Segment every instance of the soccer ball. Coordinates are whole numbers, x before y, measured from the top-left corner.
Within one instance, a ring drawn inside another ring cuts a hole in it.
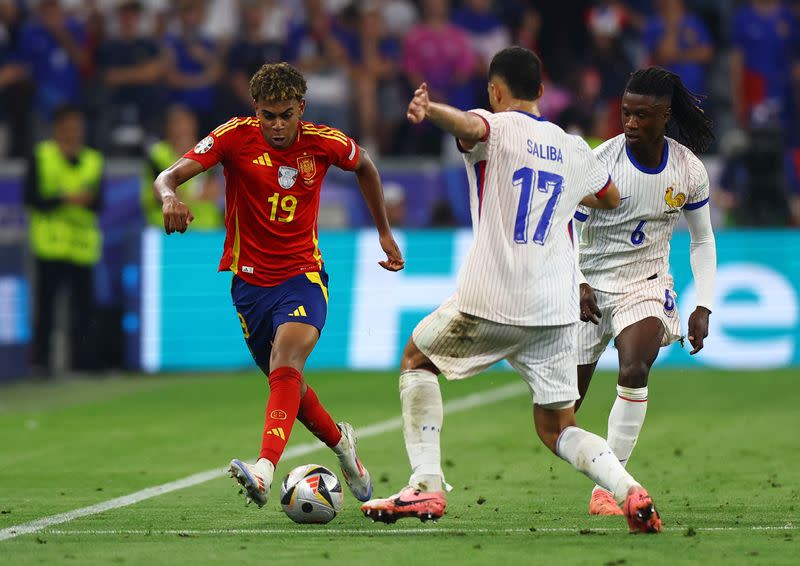
[[[341,485],[336,475],[331,471],[323,466],[314,464],[307,464],[296,468],[289,472],[281,484],[280,501],[285,514],[296,523],[311,523],[324,524],[332,520],[341,511],[343,500],[343,494]]]

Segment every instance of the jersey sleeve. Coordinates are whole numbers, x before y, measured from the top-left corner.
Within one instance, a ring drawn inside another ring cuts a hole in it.
[[[228,145],[230,138],[235,135],[235,118],[219,126],[202,139],[191,149],[184,154],[183,157],[197,161],[207,170],[224,160],[225,156],[225,146]]]
[[[324,135],[325,147],[331,164],[347,171],[353,171],[357,166],[359,161],[361,149],[353,139],[338,130],[331,128],[330,135]]]
[[[491,136],[497,137],[498,132],[501,128],[501,125],[496,114],[482,109],[474,109],[467,111],[476,115],[482,119],[486,126],[486,133],[483,138],[470,149],[468,150],[463,147],[457,138],[456,143],[459,150],[470,163],[476,163],[487,159],[490,144],[489,140]]]
[[[710,190],[709,187],[709,179],[708,174],[704,165],[696,156],[692,156],[692,160],[689,166],[689,193],[687,201],[683,208],[686,210],[694,210],[706,205],[709,201]]]
[[[579,152],[583,157],[584,169],[585,173],[583,174],[584,184],[583,191],[585,196],[594,195],[601,198],[608,187],[611,180],[606,164],[596,155],[582,138],[576,139],[579,148]]]

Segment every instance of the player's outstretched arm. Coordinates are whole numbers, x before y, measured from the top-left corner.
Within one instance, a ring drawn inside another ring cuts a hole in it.
[[[613,209],[618,207],[620,203],[620,194],[618,189],[614,183],[610,179],[605,188],[596,194],[585,197],[580,204],[591,208],[600,209]]]
[[[694,355],[704,347],[704,339],[708,336],[709,318],[711,312],[713,296],[713,288],[716,275],[716,245],[711,222],[709,206],[706,205],[694,210],[686,210],[685,215],[691,236],[690,253],[690,262],[697,291],[697,306],[690,316],[688,322],[688,339],[693,348],[689,353]]]
[[[403,269],[405,262],[399,247],[393,237],[386,213],[379,172],[368,154],[363,148],[359,148],[359,161],[354,170],[360,189],[369,209],[378,232],[381,246],[388,259],[378,262],[381,267],[390,271],[398,271]]]
[[[172,165],[157,176],[153,184],[153,188],[157,199],[162,203],[162,209],[165,231],[168,235],[176,231],[183,233],[194,218],[187,205],[179,200],[176,191],[178,186],[202,172],[204,168],[199,162],[185,158],[180,158]]]
[[[486,121],[476,114],[462,111],[449,105],[430,101],[426,83],[422,83],[416,91],[408,106],[407,117],[412,124],[418,124],[426,119],[453,135],[459,140],[465,149],[470,149],[478,142],[485,139],[488,133]]]

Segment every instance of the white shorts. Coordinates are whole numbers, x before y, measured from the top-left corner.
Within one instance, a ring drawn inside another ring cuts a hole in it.
[[[664,335],[662,341],[662,347],[681,339],[679,315],[676,302],[677,295],[673,289],[674,283],[671,276],[667,275],[643,281],[627,291],[620,293],[614,293],[594,290],[602,316],[598,325],[589,322],[579,323],[577,334],[577,358],[580,365],[595,363],[605,350],[612,337],[616,337],[627,327],[646,318],[653,317],[658,318],[664,326]]]
[[[501,360],[506,360],[522,377],[530,388],[535,403],[540,405],[578,400],[576,361],[574,350],[575,324],[556,326],[528,327],[502,324],[460,312],[456,306],[456,299],[454,295],[418,324],[412,335],[415,344],[449,380],[456,380],[473,376],[489,368]]]

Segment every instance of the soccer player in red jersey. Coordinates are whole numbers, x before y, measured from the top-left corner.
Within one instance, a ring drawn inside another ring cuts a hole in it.
[[[266,503],[275,469],[297,419],[337,454],[344,478],[356,498],[364,502],[371,496],[372,486],[369,474],[356,455],[356,437],[349,423],[335,423],[301,375],[305,362],[318,341],[327,313],[327,277],[319,248],[317,227],[322,179],[331,165],[354,172],[379,234],[380,244],[388,258],[377,263],[389,271],[400,271],[405,264],[387,221],[379,174],[369,155],[350,138],[334,128],[301,121],[305,105],[306,81],[300,72],[287,63],[265,64],[252,78],[249,86],[257,115],[233,118],[218,127],[154,180],[154,190],[161,200],[166,234],[185,231],[194,216],[176,194],[177,186],[218,163],[223,164],[226,183],[226,237],[219,271],[233,271],[232,296],[249,349],[260,368],[269,378],[269,396],[260,455],[254,466],[234,458],[230,464],[231,475],[244,487],[248,501],[255,501],[260,508]]]

